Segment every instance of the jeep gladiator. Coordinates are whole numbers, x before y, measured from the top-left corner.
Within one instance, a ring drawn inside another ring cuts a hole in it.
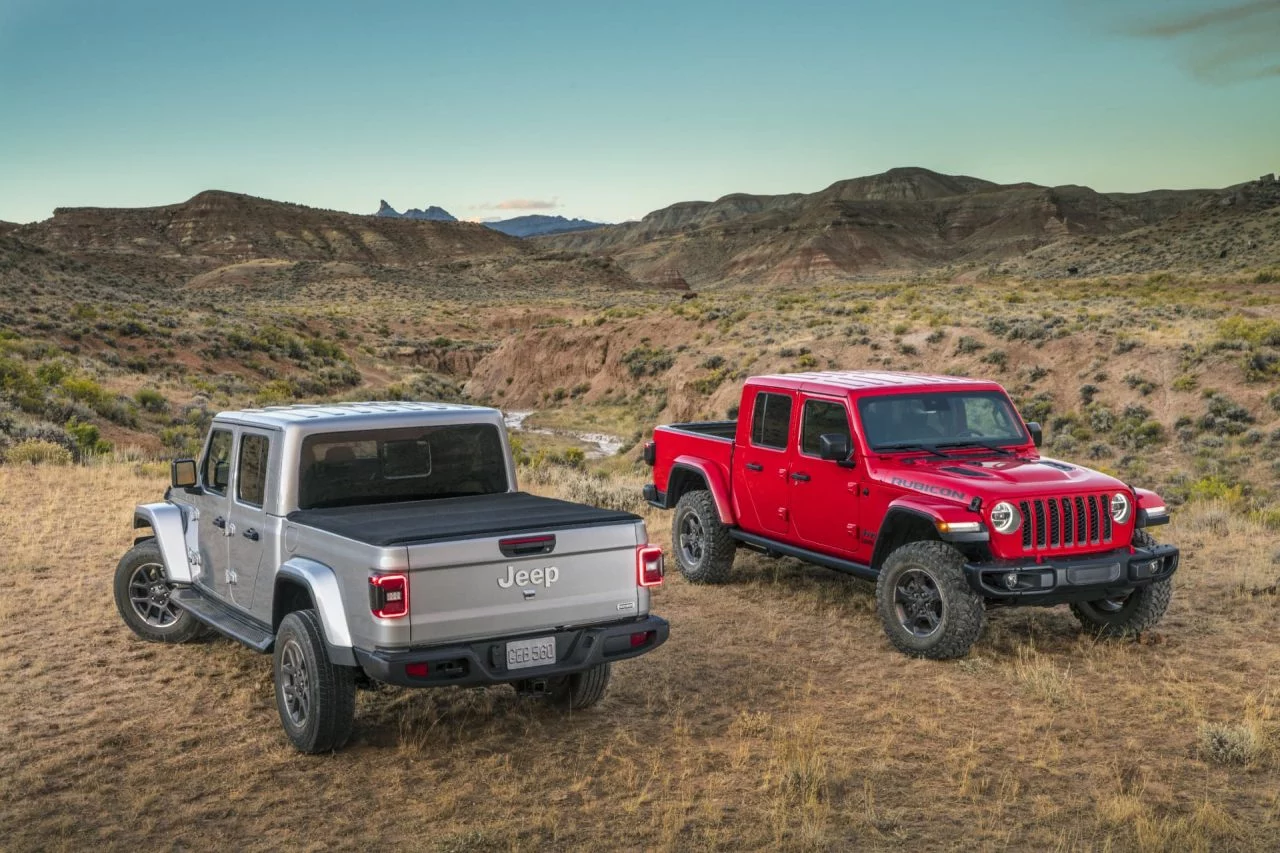
[[[650,613],[650,590],[663,581],[663,551],[650,544],[640,517],[519,492],[502,414],[491,408],[426,403],[392,402],[277,407],[220,413],[213,421],[200,460],[176,460],[165,501],[136,507],[134,528],[148,528],[117,566],[113,591],[121,617],[138,636],[151,641],[185,642],[213,629],[259,652],[272,653],[276,703],[285,732],[298,749],[312,754],[344,745],[353,727],[355,687],[376,681],[411,687],[508,683],[570,709],[588,708],[604,696],[613,662],[649,652],[667,640],[668,624]]]
[[[1180,552],[1169,544],[1156,544],[1148,529],[1170,519],[1160,496],[1082,466],[1039,456],[1040,426],[1024,422],[1003,388],[994,382],[945,376],[862,371],[802,373],[753,377],[744,384],[738,420],[658,426],[643,451],[654,481],[643,488],[646,501],[659,508],[673,509],[672,546],[680,573],[694,583],[717,583],[728,579],[738,546],[775,556],[789,556],[874,581],[879,617],[892,644],[905,654],[938,659],[964,656],[983,629],[987,606],[1068,604],[1085,628],[1100,635],[1137,634],[1158,622],[1169,603]]]

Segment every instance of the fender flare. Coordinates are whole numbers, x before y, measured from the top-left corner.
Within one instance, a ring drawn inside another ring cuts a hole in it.
[[[1164,499],[1154,491],[1135,487],[1134,491],[1136,507],[1134,507],[1135,525],[1140,528],[1165,524],[1170,520],[1170,514]]]
[[[295,557],[283,563],[277,571],[273,584],[273,599],[275,586],[283,578],[299,583],[309,591],[322,625],[326,641],[336,664],[341,662],[338,658],[354,660],[351,637],[340,589],[336,575],[330,567],[307,558]]]
[[[889,554],[883,552],[890,541],[883,533],[893,524],[896,518],[908,516],[925,522],[938,540],[950,543],[984,543],[989,541],[989,533],[983,524],[978,532],[946,533],[938,531],[938,524],[945,522],[965,522],[980,521],[980,517],[961,506],[950,504],[932,504],[904,496],[891,501],[882,520],[880,532],[877,537],[872,559],[872,567],[878,567]]]
[[[720,520],[723,524],[733,526],[736,522],[729,500],[729,491],[719,468],[693,456],[681,455],[674,460],[668,476],[667,493],[670,494],[670,483],[673,475],[681,469],[699,474],[706,483],[715,503]]]
[[[177,505],[166,502],[139,505],[135,507],[133,527],[137,529],[151,527],[160,550],[167,580],[174,584],[192,584],[192,571],[186,549],[186,525],[182,509]]]

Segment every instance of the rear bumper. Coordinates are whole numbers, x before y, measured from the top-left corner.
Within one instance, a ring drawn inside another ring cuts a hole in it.
[[[668,509],[666,494],[658,490],[655,484],[646,484],[642,490],[645,501],[652,506],[661,509]]]
[[[986,599],[998,602],[1023,605],[1046,605],[1093,600],[1122,594],[1172,576],[1179,565],[1179,550],[1174,545],[1156,545],[1149,548],[1121,549],[1105,554],[1079,558],[1050,559],[1040,563],[1028,561],[1006,561],[965,564],[964,571],[970,587]]]
[[[455,645],[403,650],[354,650],[357,661],[368,677],[387,683],[411,687],[486,685],[562,676],[588,669],[599,664],[636,657],[655,649],[667,640],[670,626],[663,618],[651,616],[600,626],[546,631],[523,635],[481,640]],[[551,665],[510,670],[506,666],[506,642],[552,635],[556,637],[557,661]],[[424,663],[428,665],[428,675],[421,677],[407,675],[406,665]],[[633,646],[633,635],[644,635],[643,641]]]

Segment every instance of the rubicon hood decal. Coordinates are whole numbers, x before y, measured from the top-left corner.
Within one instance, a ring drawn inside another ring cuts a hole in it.
[[[894,475],[891,480],[892,484],[896,486],[939,496],[963,501],[967,495],[963,492],[952,488],[919,481],[908,480]]]

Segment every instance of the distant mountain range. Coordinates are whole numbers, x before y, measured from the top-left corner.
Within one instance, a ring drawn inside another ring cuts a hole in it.
[[[1222,189],[1103,193],[1078,185],[1050,187],[1029,183],[1004,184],[910,167],[838,182],[818,192],[769,195],[730,194],[717,200],[680,202],[629,222],[577,233],[538,237],[546,249],[581,251],[612,258],[640,281],[657,281],[677,274],[694,286],[732,280],[782,284],[935,269],[1000,269],[1034,275],[1110,274],[1193,268],[1220,271],[1274,264],[1280,256],[1280,234],[1274,226],[1280,213],[1280,184],[1272,176]]]
[[[484,226],[508,235],[522,238],[580,231],[597,228],[606,224],[576,218],[572,219],[561,216],[533,214],[498,220],[481,222]],[[385,200],[381,200],[379,209],[374,215],[379,217],[454,222],[458,220],[445,210],[434,205],[424,209],[410,209],[399,213]]]

